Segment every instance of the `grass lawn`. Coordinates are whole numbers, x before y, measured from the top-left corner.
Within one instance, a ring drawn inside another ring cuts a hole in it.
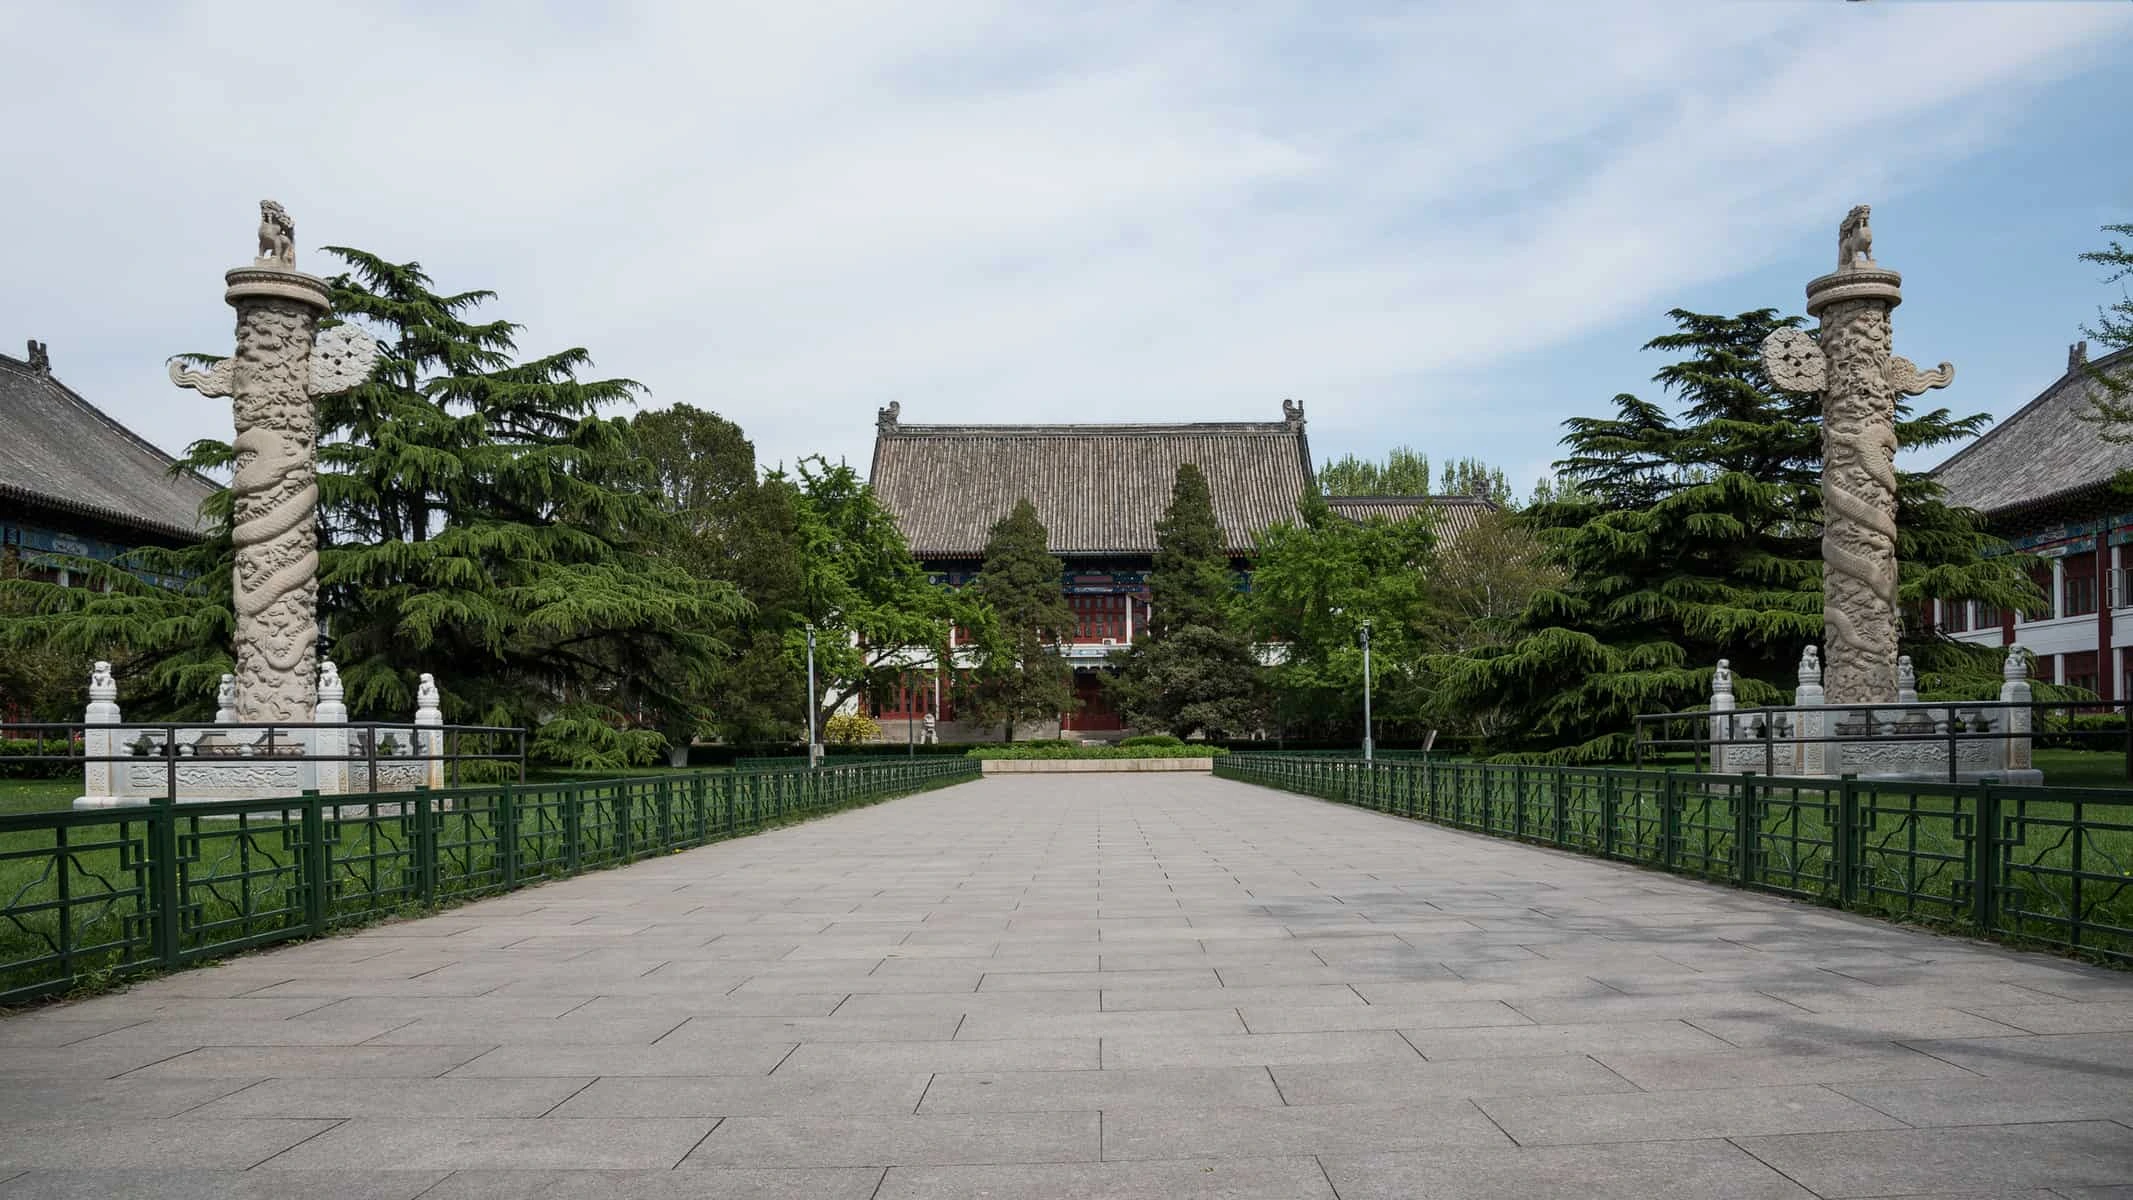
[[[2107,788],[2133,790],[2133,782],[2128,781],[2125,756],[2120,753],[2065,749],[2034,750],[2033,759],[2037,767],[2044,772],[2047,785],[2058,787]]]
[[[25,779],[0,779],[0,815],[70,809],[73,800],[82,793],[82,781],[78,776],[53,780]]]

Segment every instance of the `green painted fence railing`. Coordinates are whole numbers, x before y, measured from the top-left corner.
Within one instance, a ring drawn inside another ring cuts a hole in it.
[[[60,992],[117,975],[182,966],[399,912],[487,895],[755,832],[770,824],[979,778],[979,763],[964,758],[916,758],[787,770],[691,773],[601,781],[510,785],[362,797],[303,797],[5,815],[0,823],[0,1005]]]
[[[1214,774],[1392,814],[1647,866],[1884,916],[1930,920],[1972,932],[2049,945],[2133,965],[2133,790],[1713,775],[1627,769],[1423,761],[1380,761],[1257,753],[1216,759]]]

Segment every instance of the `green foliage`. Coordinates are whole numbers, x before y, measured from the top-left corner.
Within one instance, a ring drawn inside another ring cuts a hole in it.
[[[931,651],[934,661],[947,661],[949,629],[967,616],[968,604],[929,579],[912,557],[892,515],[850,466],[811,456],[798,462],[799,481],[791,493],[801,556],[800,616],[817,628],[818,726],[848,702],[887,687],[919,654]],[[787,636],[787,646],[796,660],[804,654],[804,632],[796,631]],[[773,472],[770,479],[784,482],[782,472]]]
[[[1185,744],[1181,739],[1169,734],[1134,735],[1123,739],[1116,745],[1127,748],[1175,748]]]
[[[1222,531],[1215,518],[1206,477],[1196,464],[1186,463],[1177,468],[1171,502],[1156,527],[1158,547],[1154,555],[1149,583],[1153,599],[1148,635],[1158,640],[1171,630],[1196,625],[1219,629],[1227,626],[1237,589]]]
[[[71,654],[48,642],[17,642],[0,636],[0,718],[30,721],[78,721],[86,699],[85,682],[98,645],[78,645]],[[10,630],[23,620],[37,616],[43,585],[28,585],[20,592],[8,590],[3,581],[20,579],[22,563],[15,545],[0,551],[0,630]]]
[[[1437,643],[1441,651],[1464,652],[1502,643],[1515,636],[1517,621],[1540,590],[1561,585],[1564,573],[1550,562],[1546,549],[1529,524],[1508,511],[1484,514],[1438,547],[1436,566],[1429,579],[1429,595],[1438,622]]]
[[[1287,659],[1270,672],[1278,721],[1284,735],[1358,742],[1362,733],[1361,620],[1372,621],[1373,716],[1376,736],[1420,738],[1433,729],[1485,729],[1490,710],[1470,703],[1455,708],[1440,702],[1430,657],[1503,643],[1534,593],[1560,579],[1531,531],[1509,513],[1489,513],[1448,541],[1438,541],[1428,516],[1348,522],[1310,498],[1298,524],[1277,526],[1264,534],[1252,594],[1253,629],[1259,640],[1287,645]]]
[[[1571,419],[1557,476],[1572,488],[1520,515],[1563,574],[1555,585],[1540,588],[1500,642],[1430,659],[1443,704],[1494,714],[1492,749],[1546,752],[1557,759],[1595,761],[1620,757],[1634,714],[1701,707],[1718,658],[1730,659],[1743,706],[1787,700],[1801,646],[1821,640],[1819,403],[1814,396],[1777,390],[1762,373],[1759,343],[1774,329],[1799,323],[1766,309],[1726,318],[1674,310],[1676,330],[1646,345],[1681,356],[1654,376],[1680,405],[1679,414],[1631,395],[1616,396],[1614,417]],[[1899,485],[1901,596],[1908,606],[1933,598],[1974,599],[2007,608],[2031,607],[2040,599],[2013,556],[1986,557],[1996,547],[1973,514],[1946,507],[1929,479],[1905,474]],[[1973,435],[1986,418],[1898,410],[1898,436],[1905,446],[1930,446]],[[1906,652],[1962,655],[1914,634]]]
[[[1425,651],[1436,645],[1438,620],[1427,587],[1437,543],[1427,516],[1354,522],[1336,515],[1314,496],[1305,498],[1299,524],[1279,524],[1262,533],[1250,604],[1253,634],[1261,641],[1287,645],[1287,659],[1269,673],[1281,730],[1307,736],[1359,738],[1362,730],[1363,658],[1360,633],[1364,620],[1371,622],[1374,706],[1379,725],[1418,721],[1426,699],[1416,670]]]
[[[77,761],[32,760],[29,756],[68,755],[78,752],[68,738],[0,738],[0,779],[72,779],[78,784],[81,778],[82,764]]]
[[[850,745],[873,741],[881,737],[882,730],[878,722],[862,713],[852,712],[841,712],[831,716],[824,726],[823,733],[826,742],[844,745]]]
[[[1489,465],[1476,458],[1468,457],[1444,463],[1436,494],[1462,496],[1480,496],[1489,498],[1502,505],[1515,508],[1519,501],[1502,470]]]
[[[2111,441],[2133,442],[2133,370],[2105,371],[2091,366],[2088,373],[2101,387],[2089,416],[2100,424],[2102,436]],[[2121,285],[2119,298],[2107,306],[2100,306],[2096,323],[2082,330],[2100,343],[2101,355],[2133,346],[2133,298]],[[2105,284],[2120,283],[2133,277],[2133,249],[2113,237],[2104,249],[2080,254],[2079,259],[2106,268]],[[2112,224],[2101,227],[2103,232],[2133,238],[2133,224]]]
[[[397,712],[409,705],[415,672],[436,670],[450,719],[533,725],[556,721],[534,741],[536,755],[583,766],[632,764],[658,742],[629,729],[637,713],[680,707],[727,648],[706,630],[742,609],[732,586],[699,577],[666,550],[668,526],[628,421],[600,417],[598,407],[629,402],[640,389],[629,380],[579,380],[591,357],[581,348],[517,362],[514,325],[471,318],[491,293],[437,294],[418,264],[394,264],[362,251],[330,247],[351,269],[331,282],[336,313],[365,320],[383,335],[387,353],[371,382],[321,402],[322,594],[352,711]],[[219,458],[219,448],[202,447],[195,460]]]
[[[1229,751],[1221,747],[1201,744],[1190,745],[1180,742],[1174,745],[1132,745],[1129,740],[1113,746],[1029,742],[1009,745],[976,747],[967,752],[968,757],[981,760],[1113,760],[1167,758],[1207,758],[1227,755]]]
[[[1263,668],[1239,624],[1236,586],[1221,531],[1215,519],[1205,476],[1189,462],[1178,469],[1170,505],[1157,525],[1158,543],[1150,576],[1151,614],[1147,637],[1113,655],[1117,670],[1109,685],[1117,708],[1133,726],[1187,736],[1198,733],[1217,738],[1258,729],[1265,715]]]
[[[1015,723],[1052,719],[1076,706],[1071,669],[1054,647],[1074,628],[1074,618],[1061,593],[1063,563],[1048,551],[1048,536],[1031,503],[1025,498],[990,530],[984,563],[970,590],[975,608],[975,663],[960,693],[969,718],[981,724],[1002,724],[1004,740],[1012,741]]]
[[[1360,458],[1353,454],[1326,463],[1317,474],[1318,491],[1325,496],[1408,496],[1430,494],[1433,478],[1428,457],[1402,444],[1391,449],[1382,462]]]
[[[182,720],[211,720],[219,677],[233,669],[230,647],[234,628],[231,568],[234,554],[228,531],[229,496],[226,490],[211,495],[206,509],[216,528],[200,542],[183,548],[141,547],[112,562],[51,556],[87,586],[66,587],[18,577],[0,578],[0,660],[10,664],[10,697],[36,715],[69,722],[80,718],[90,663],[109,659],[122,683],[122,704],[129,715]]]
[[[740,744],[788,738],[805,725],[804,663],[792,650],[804,620],[801,610],[804,579],[795,486],[783,478],[759,479],[754,449],[739,426],[717,414],[681,404],[671,409],[641,415],[633,422],[640,454],[653,472],[663,506],[674,519],[662,548],[697,574],[733,585],[747,605],[708,631],[734,651],[714,662],[682,706],[661,712],[661,726],[674,746],[711,734]]]
[[[1325,496],[1486,495],[1500,503],[1516,507],[1516,498],[1503,471],[1469,456],[1444,463],[1440,475],[1433,477],[1428,457],[1404,445],[1392,448],[1382,462],[1358,458],[1353,453],[1325,464],[1317,476],[1318,492]]]

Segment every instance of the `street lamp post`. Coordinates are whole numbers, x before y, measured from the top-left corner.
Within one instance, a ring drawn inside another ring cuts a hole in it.
[[[820,757],[817,735],[815,653],[816,629],[810,621],[806,626],[807,670],[807,699],[806,703],[808,740],[808,758],[810,768],[819,765]]]
[[[1372,711],[1371,622],[1366,618],[1361,622],[1360,633],[1363,654],[1364,722],[1362,745],[1363,756],[1366,763],[1373,761]]]

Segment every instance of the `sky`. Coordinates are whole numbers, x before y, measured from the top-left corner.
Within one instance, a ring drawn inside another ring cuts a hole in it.
[[[867,463],[877,407],[898,400],[904,422],[1277,420],[1284,397],[1305,403],[1315,458],[1395,447],[1500,464],[1522,489],[1556,457],[1560,422],[1650,387],[1667,309],[1799,311],[1805,281],[1834,267],[1837,224],[1851,204],[1873,204],[1876,258],[1906,276],[1896,352],[1959,369],[1938,404],[2006,416],[2059,376],[2080,326],[2114,295],[2076,254],[2102,245],[2101,224],[2133,221],[2133,5],[2118,3],[1235,3],[845,2],[260,4],[0,5],[4,272],[0,352],[45,340],[61,380],[165,449],[230,432],[225,404],[168,385],[167,356],[230,346],[221,272],[250,260],[259,198],[276,198],[296,219],[300,269],[331,273],[320,245],[348,244],[425,267],[443,290],[491,289],[527,355],[585,346],[601,376],[641,381],[647,409],[688,402],[739,421],[768,465],[812,453]]]

